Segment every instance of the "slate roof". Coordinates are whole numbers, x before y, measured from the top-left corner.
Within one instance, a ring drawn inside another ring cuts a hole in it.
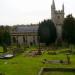
[[[15,31],[15,32],[19,33],[30,32],[37,32],[38,30],[39,25],[22,25],[24,26],[20,25],[22,26],[16,26]]]

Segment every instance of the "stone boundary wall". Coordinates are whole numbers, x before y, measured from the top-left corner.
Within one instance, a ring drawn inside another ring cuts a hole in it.
[[[39,75],[43,75],[43,72],[47,72],[54,71],[67,72],[75,72],[75,68],[48,68],[42,67],[38,74]]]

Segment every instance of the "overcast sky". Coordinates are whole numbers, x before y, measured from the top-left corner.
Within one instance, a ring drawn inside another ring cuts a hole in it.
[[[9,25],[22,24],[32,24],[30,23],[34,24],[44,20],[45,19],[50,19],[51,17],[51,8],[52,0],[0,0],[0,25],[7,25],[5,24]],[[71,13],[72,13],[74,17],[75,15],[75,1],[73,0],[55,0],[56,9],[59,10],[63,9],[62,8],[62,4],[64,3],[65,9],[65,16]]]

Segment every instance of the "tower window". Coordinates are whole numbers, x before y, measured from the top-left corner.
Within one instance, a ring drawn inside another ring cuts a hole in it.
[[[60,19],[60,16],[57,16],[58,19]]]

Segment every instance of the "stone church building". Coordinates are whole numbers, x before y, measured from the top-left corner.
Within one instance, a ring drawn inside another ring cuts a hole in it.
[[[13,26],[11,29],[11,40],[12,44],[20,43],[18,44],[23,45],[25,45],[23,44],[29,45],[33,44],[38,45],[38,41],[37,36],[38,38],[37,33],[39,25],[37,24],[33,24],[31,25],[21,25]],[[62,10],[58,10],[58,12],[56,9],[54,0],[53,1],[51,7],[51,18],[55,25],[57,30],[57,35],[58,33],[57,37],[60,38],[61,36],[62,28],[61,28],[63,23],[64,17],[64,5],[62,6]]]
[[[25,45],[24,44],[28,45],[33,44],[37,45],[38,43],[37,37],[37,33],[39,25],[16,25],[18,26],[13,26],[11,30],[11,40],[12,44],[16,44],[17,43],[21,45]]]

